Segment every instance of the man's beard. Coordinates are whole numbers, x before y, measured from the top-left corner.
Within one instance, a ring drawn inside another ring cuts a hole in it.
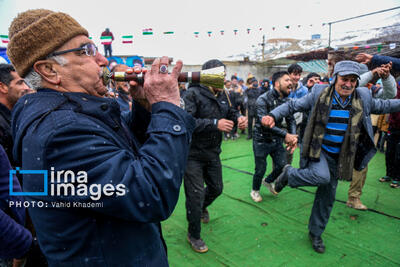
[[[281,90],[281,95],[282,93],[283,97],[288,97],[290,93],[287,92],[289,91]]]

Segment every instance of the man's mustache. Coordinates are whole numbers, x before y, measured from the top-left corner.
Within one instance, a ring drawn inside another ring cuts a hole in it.
[[[351,90],[354,88],[343,85],[341,88],[345,90]]]

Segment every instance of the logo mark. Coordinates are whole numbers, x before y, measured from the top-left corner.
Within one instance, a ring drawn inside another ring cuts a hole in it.
[[[47,196],[48,194],[48,171],[46,170],[22,170],[18,167],[17,166],[16,170],[10,170],[9,173],[9,180],[10,178],[9,185],[9,194],[12,196]],[[13,189],[13,175],[16,175],[17,173],[24,174],[39,174],[43,175],[44,183],[44,188],[43,192],[14,192]]]

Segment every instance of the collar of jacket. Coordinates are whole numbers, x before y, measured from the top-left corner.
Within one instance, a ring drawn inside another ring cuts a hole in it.
[[[272,91],[271,89],[271,94],[278,99],[282,98],[281,97],[280,93],[277,91],[279,90],[274,87]],[[282,97],[283,100],[285,97]]]
[[[11,112],[6,106],[1,103],[0,104],[0,116],[1,116],[9,123],[11,123]]]
[[[71,110],[97,119],[108,125],[114,129],[119,129],[121,121],[119,104],[113,98],[103,98],[89,95],[84,93],[68,92],[59,92],[51,89],[43,88],[38,90],[37,93],[27,94],[20,99],[15,106],[12,113],[13,125],[13,136],[15,136],[15,126],[26,128],[34,122],[43,119],[51,113],[57,110]]]

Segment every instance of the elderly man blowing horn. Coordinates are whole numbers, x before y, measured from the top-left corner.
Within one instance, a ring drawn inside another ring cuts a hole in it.
[[[195,126],[195,120],[179,107],[180,101],[177,79],[183,64],[180,60],[168,75],[168,57],[154,60],[150,71],[146,73],[143,87],[132,81],[130,85],[134,101],[132,111],[121,115],[118,103],[113,99],[104,97],[108,91],[101,78],[101,70],[108,62],[89,38],[87,30],[67,14],[40,9],[20,13],[13,21],[9,29],[8,55],[19,75],[27,80],[38,91],[20,99],[14,108],[12,129],[15,141],[14,154],[24,170],[42,170],[48,173],[48,180],[29,174],[23,174],[23,191],[39,193],[28,196],[28,200],[44,203],[43,207],[31,207],[29,211],[35,227],[40,245],[50,266],[168,266],[166,246],[161,233],[160,221],[167,219],[176,205],[188,154],[191,135]]]

